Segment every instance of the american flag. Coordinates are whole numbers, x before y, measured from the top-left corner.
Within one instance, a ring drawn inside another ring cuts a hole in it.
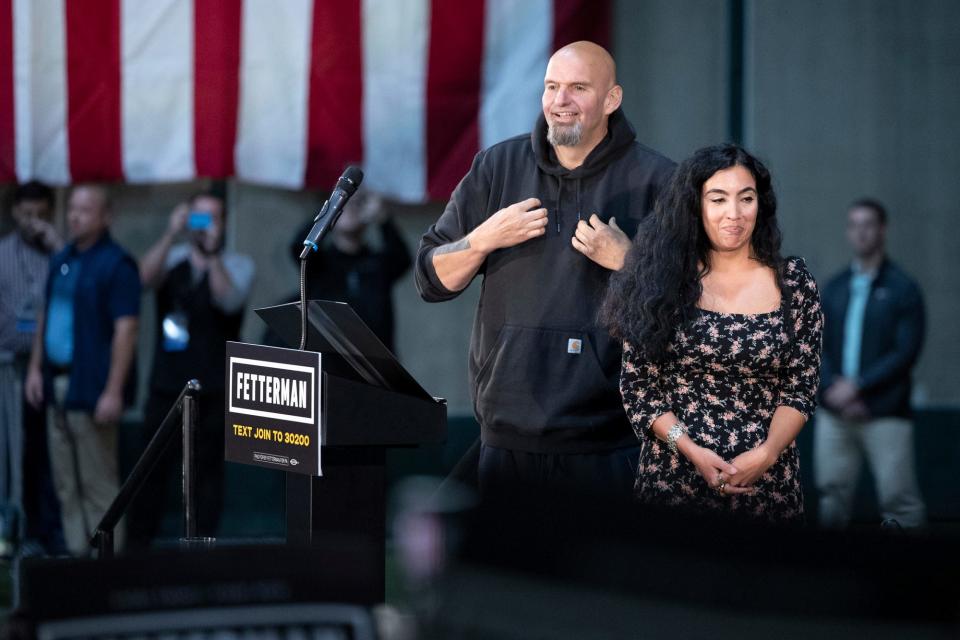
[[[287,188],[330,187],[348,162],[364,167],[366,186],[408,203],[447,197],[479,149],[531,128],[537,114],[544,70],[551,51],[578,38],[608,44],[610,0],[0,0],[0,182],[36,178],[58,185],[90,180],[152,183],[226,177]]]

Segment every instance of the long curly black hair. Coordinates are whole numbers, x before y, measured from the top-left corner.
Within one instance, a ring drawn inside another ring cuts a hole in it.
[[[759,160],[737,145],[723,144],[700,149],[679,165],[665,191],[661,194],[653,214],[643,221],[628,254],[624,268],[612,276],[598,319],[616,337],[630,341],[654,362],[664,359],[677,329],[687,325],[696,318],[698,302],[702,294],[702,279],[710,270],[709,257],[711,246],[702,223],[701,196],[703,184],[718,171],[737,166],[745,167],[755,178],[758,197],[758,217],[750,240],[753,258],[775,271],[783,305],[790,305],[783,278],[786,260],[781,256],[781,234],[776,218],[776,199],[769,172]]]

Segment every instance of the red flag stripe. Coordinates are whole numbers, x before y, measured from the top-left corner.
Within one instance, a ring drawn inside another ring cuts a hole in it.
[[[220,0],[194,0],[194,153],[197,176],[221,178],[233,175],[239,93],[240,47],[242,16],[242,4],[238,2],[224,2]]]
[[[305,182],[307,186],[330,188],[347,164],[358,163],[362,160],[362,57],[361,0],[341,0],[334,2],[315,0],[313,6],[308,114],[308,131]]]
[[[583,40],[590,40],[610,50],[611,5],[610,0],[597,0],[593,1],[575,0],[554,0],[554,51],[572,42]]]
[[[12,0],[0,0],[0,181],[11,181],[16,179],[15,156],[15,128],[14,105],[13,64],[13,25]]]
[[[463,0],[459,2],[432,2],[427,82],[426,124],[427,128],[427,190],[430,198],[441,200],[448,198],[456,184],[469,169],[474,156],[479,149],[478,117],[480,105],[484,40],[485,8],[483,0]]]
[[[67,108],[68,151],[71,176],[74,182],[118,180],[123,178],[121,140],[121,67],[120,62],[121,40],[120,0],[66,0]]]

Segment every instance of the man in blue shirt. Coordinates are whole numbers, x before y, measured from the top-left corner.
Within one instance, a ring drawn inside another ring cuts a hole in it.
[[[46,401],[48,408],[48,439],[56,489],[61,502],[63,524],[68,550],[79,556],[89,552],[89,537],[118,491],[116,427],[125,407],[132,403],[135,387],[133,363],[137,338],[140,290],[136,261],[110,237],[111,208],[107,189],[94,185],[75,186],[69,198],[67,217],[71,243],[51,259],[46,286],[46,305],[39,317],[26,383],[26,398],[36,407]]]
[[[883,518],[894,520],[904,527],[917,527],[925,523],[925,507],[919,492],[914,463],[913,424],[910,418],[911,371],[921,350],[924,333],[924,308],[920,287],[885,255],[886,211],[878,201],[863,199],[852,204],[848,212],[847,239],[855,255],[852,265],[835,276],[821,292],[825,319],[821,380],[823,411],[818,412],[814,441],[814,461],[821,525],[844,528],[850,520],[855,487],[865,456],[872,472]]]

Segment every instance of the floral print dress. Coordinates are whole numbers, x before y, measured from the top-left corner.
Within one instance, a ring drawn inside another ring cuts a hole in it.
[[[635,492],[641,502],[682,507],[697,511],[714,510],[766,521],[803,521],[803,502],[796,445],[788,446],[773,465],[754,483],[755,494],[721,495],[708,485],[690,461],[679,452],[675,454],[652,433],[651,424],[662,414],[672,410],[688,427],[688,435],[698,444],[712,450],[728,462],[765,441],[775,409],[790,406],[809,418],[813,413],[819,377],[822,315],[817,285],[800,258],[789,258],[783,279],[791,302],[786,320],[784,309],[758,314],[728,314],[703,310],[691,325],[678,330],[668,350],[669,358],[658,363],[648,362],[628,340],[624,345],[621,390],[625,409],[641,445]],[[792,323],[792,336],[784,322]]]

